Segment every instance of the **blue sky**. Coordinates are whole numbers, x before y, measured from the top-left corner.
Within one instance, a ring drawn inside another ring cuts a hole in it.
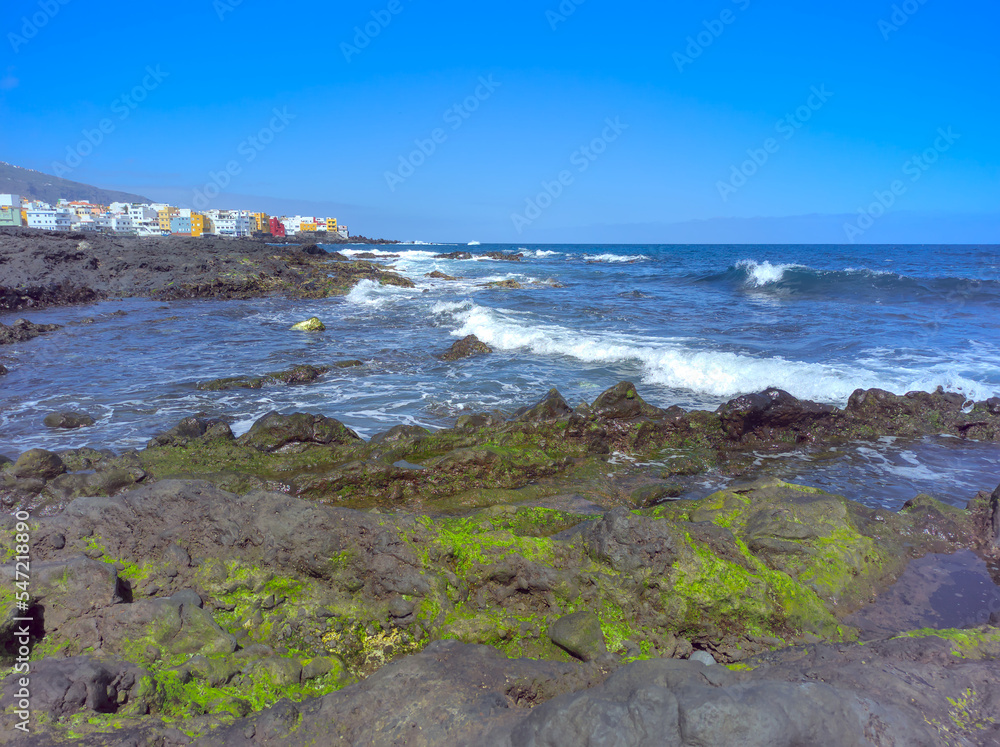
[[[212,206],[335,215],[356,233],[403,239],[532,243],[568,241],[789,241],[1000,242],[999,46],[994,39],[1000,8],[987,0],[816,3],[750,0],[681,3],[541,2],[430,3],[419,0],[271,3],[260,0],[182,0],[159,8],[115,1],[15,0],[3,15],[0,60],[0,160],[190,206],[200,189]]]

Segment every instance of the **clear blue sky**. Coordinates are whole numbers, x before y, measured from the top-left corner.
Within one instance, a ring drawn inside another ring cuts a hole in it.
[[[624,238],[642,241],[713,240],[746,229],[749,241],[777,232],[789,240],[845,239],[844,218],[902,183],[886,217],[879,214],[861,238],[921,241],[920,225],[940,239],[1000,242],[1000,45],[995,41],[1000,9],[993,0],[912,0],[902,3],[850,0],[833,3],[745,0],[682,3],[540,2],[423,2],[416,0],[272,3],[261,0],[182,0],[164,5],[69,0],[13,0],[4,8],[0,54],[0,160],[52,173],[55,162],[75,164],[66,178],[186,204],[233,160],[239,171],[210,206],[332,213],[358,233],[404,239],[529,242]],[[78,144],[104,120],[108,131],[93,151]],[[543,192],[543,181],[559,196],[533,211],[526,201]],[[255,148],[247,139],[274,124],[278,127]],[[362,49],[355,27],[379,31]],[[141,102],[121,98],[146,83]],[[411,158],[420,139],[431,156]],[[934,163],[910,161],[929,149]],[[791,113],[798,127],[778,123]],[[275,109],[295,118],[276,121]],[[146,68],[166,74],[159,82]]]

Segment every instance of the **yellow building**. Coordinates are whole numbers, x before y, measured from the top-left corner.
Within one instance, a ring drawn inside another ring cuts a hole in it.
[[[269,234],[270,230],[269,216],[265,213],[253,213],[251,215],[254,227],[254,231]]]
[[[158,211],[159,226],[161,231],[170,232],[171,230],[171,218],[175,216],[179,215],[179,208],[169,207]]]
[[[199,237],[203,235],[205,227],[205,215],[197,214],[192,212],[191,217],[191,237]]]
[[[327,218],[326,222],[327,226],[327,231],[336,233],[338,229],[338,224],[336,218]]]
[[[300,232],[315,232],[319,229],[317,223],[313,222],[309,223],[303,221],[300,225]]]

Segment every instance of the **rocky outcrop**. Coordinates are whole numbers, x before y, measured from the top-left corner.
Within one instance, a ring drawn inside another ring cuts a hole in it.
[[[324,416],[301,413],[282,415],[276,412],[271,412],[255,422],[249,431],[238,440],[238,444],[266,452],[273,452],[289,444],[307,444],[340,445],[360,441],[360,437],[352,430],[339,421]]]
[[[441,360],[452,362],[465,358],[472,357],[478,355],[492,353],[492,348],[478,339],[475,335],[469,335],[464,338],[456,342],[444,353],[439,356]]]
[[[55,413],[51,413],[43,419],[43,423],[46,427],[56,429],[77,429],[92,426],[95,422],[93,417],[84,413],[74,412],[59,412]]]
[[[27,341],[46,333],[61,329],[59,325],[36,324],[24,319],[17,319],[10,326],[0,323],[0,345],[4,345]]]
[[[0,230],[0,263],[4,268],[0,297],[0,311],[86,303],[109,298],[154,297],[166,300],[197,298],[254,298],[279,294],[299,298],[324,298],[348,293],[359,281],[367,279],[377,283],[413,287],[413,282],[370,261],[339,261],[320,247],[304,251],[294,244],[283,247],[268,246],[267,241],[205,237],[136,238],[9,228]]]
[[[236,389],[260,389],[268,385],[284,384],[291,385],[299,385],[313,383],[330,371],[333,367],[342,368],[363,364],[359,361],[342,361],[329,366],[316,366],[305,364],[296,365],[285,371],[275,372],[254,376],[241,376],[222,378],[198,384],[198,389],[204,391],[226,391]]]

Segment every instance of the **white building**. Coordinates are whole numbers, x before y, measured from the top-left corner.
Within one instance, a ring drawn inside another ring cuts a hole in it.
[[[56,231],[71,231],[80,219],[71,209],[50,209],[27,210],[28,227]]]
[[[7,194],[0,194],[0,207],[5,207],[19,209],[22,207],[22,202],[19,195]]]
[[[113,215],[111,216],[111,227],[113,231],[117,233],[132,234],[136,234],[136,228],[132,218],[126,213]]]
[[[253,220],[249,211],[237,211],[211,210],[206,213],[206,229],[210,224],[215,235],[234,237],[247,237],[251,235],[253,228]]]
[[[135,225],[140,223],[140,222],[159,219],[159,213],[150,206],[146,205],[133,204],[129,206],[127,213]]]
[[[49,230],[56,230],[56,211],[52,209],[32,209],[27,211],[27,222],[28,227]]]
[[[81,216],[80,222],[77,226],[78,229],[86,231],[104,232],[108,232],[112,231],[112,215],[105,213],[103,214],[90,214]]]

